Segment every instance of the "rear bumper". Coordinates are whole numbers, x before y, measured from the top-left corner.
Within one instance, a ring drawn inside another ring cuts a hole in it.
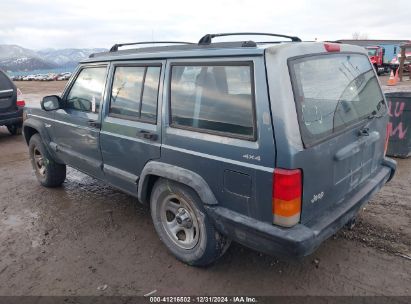
[[[222,207],[218,207],[206,206],[207,212],[213,220],[218,230],[235,241],[253,249],[280,257],[295,258],[302,257],[310,254],[316,250],[320,244],[338,231],[350,220],[355,217],[363,205],[367,203],[372,196],[382,188],[384,184],[392,178],[396,169],[396,162],[390,159],[385,159],[381,170],[356,193],[350,199],[343,203],[338,207],[324,212],[323,216],[305,225],[299,224],[290,228],[283,228],[259,221]]]
[[[21,107],[22,108],[19,107],[17,111],[14,112],[0,113],[0,126],[7,125],[23,123],[23,108]]]

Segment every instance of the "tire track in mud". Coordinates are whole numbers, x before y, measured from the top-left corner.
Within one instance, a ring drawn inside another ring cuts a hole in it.
[[[356,241],[364,244],[369,247],[400,256],[407,259],[411,260],[411,186],[411,160],[397,159],[397,171],[392,181],[385,185],[381,191],[376,195],[358,216],[356,225],[352,230],[344,229],[337,234],[335,237]]]

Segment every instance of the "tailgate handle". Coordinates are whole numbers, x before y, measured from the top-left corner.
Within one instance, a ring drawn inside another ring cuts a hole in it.
[[[362,128],[364,129],[360,129],[358,132],[358,136],[367,136],[371,135],[369,133],[369,128]]]
[[[375,131],[369,132],[369,130],[367,130],[367,135],[363,135],[356,141],[352,143],[337,151],[337,152],[334,157],[336,161],[341,161],[350,157],[360,152],[361,148],[365,145],[366,146],[370,145],[380,139],[380,135],[379,133]],[[362,133],[362,130],[358,131]]]
[[[8,89],[6,90],[0,90],[0,98],[8,98],[12,96],[14,91],[13,89]]]

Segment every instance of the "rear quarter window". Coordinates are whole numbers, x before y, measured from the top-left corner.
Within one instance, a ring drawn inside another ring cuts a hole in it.
[[[380,109],[383,96],[373,69],[367,56],[362,54],[324,54],[312,56],[301,57],[289,60],[289,67],[292,80],[294,96],[296,104],[302,139],[306,147],[322,141],[368,117],[372,113]]]
[[[225,136],[242,138],[254,141],[256,132],[254,114],[253,71],[251,62],[225,65],[218,64],[198,65],[172,65],[171,84],[171,98],[170,102],[171,116],[171,125],[174,127],[190,129],[196,131],[210,133]]]

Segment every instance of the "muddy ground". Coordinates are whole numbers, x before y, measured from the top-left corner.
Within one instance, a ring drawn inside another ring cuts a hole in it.
[[[0,295],[143,295],[156,290],[155,295],[391,295],[411,295],[411,160],[398,160],[398,172],[394,180],[375,196],[360,215],[357,225],[352,231],[346,229],[327,241],[312,255],[300,261],[281,261],[234,244],[216,264],[207,268],[194,268],[177,261],[165,248],[159,240],[152,225],[148,208],[137,204],[135,199],[72,169],[68,170],[67,180],[61,188],[47,189],[38,184],[29,162],[26,144],[21,136],[10,136],[4,126],[0,128]],[[19,82],[19,86],[30,103],[37,103],[41,95],[56,93],[64,87],[64,82]]]

